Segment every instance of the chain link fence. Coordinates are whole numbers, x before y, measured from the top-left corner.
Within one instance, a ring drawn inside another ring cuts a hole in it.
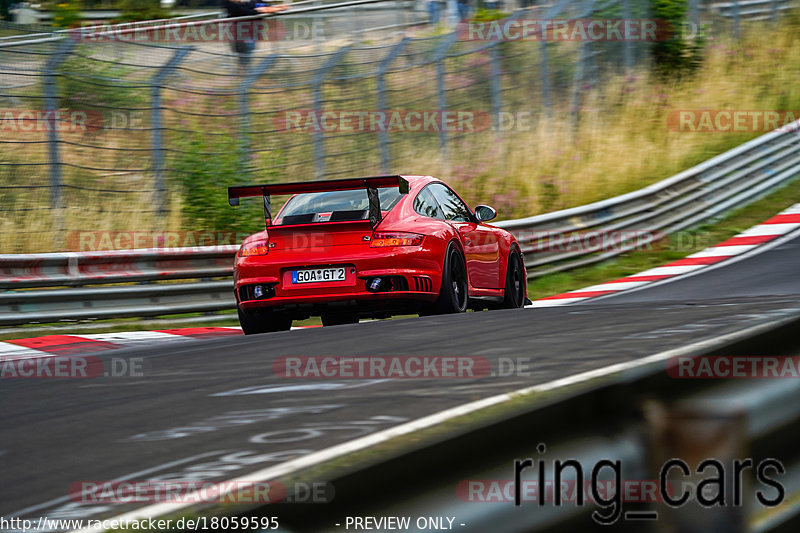
[[[212,228],[257,229],[258,216],[245,223],[217,214],[225,202],[224,187],[235,183],[306,180],[385,173],[427,173],[430,153],[454,169],[470,166],[470,156],[477,148],[490,152],[504,134],[513,134],[514,122],[565,107],[577,114],[583,95],[604,78],[649,61],[651,42],[639,40],[470,39],[463,25],[454,32],[424,24],[427,19],[411,2],[394,2],[391,9],[345,7],[327,14],[321,30],[313,13],[277,17],[266,26],[266,37],[251,55],[236,54],[218,26],[214,38],[197,37],[212,21],[191,24],[162,39],[69,34],[0,43],[0,236],[3,254],[74,249],[76,232],[123,229],[165,230],[188,224],[181,214],[192,213],[191,224]],[[649,19],[649,0],[562,1],[515,12],[511,19]]]

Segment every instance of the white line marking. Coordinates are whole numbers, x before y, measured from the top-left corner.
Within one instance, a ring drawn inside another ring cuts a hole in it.
[[[756,236],[778,236],[783,235],[800,227],[800,225],[796,223],[786,223],[784,224],[762,224],[744,231],[737,236],[741,237]]]
[[[701,268],[707,265],[682,265],[678,266],[668,266],[658,267],[641,272],[633,275],[636,276],[663,275],[677,276]]]
[[[112,482],[129,480],[141,476],[167,469],[182,464],[210,456],[223,454],[231,450],[215,450],[217,451],[207,452],[167,463],[126,475],[112,480]],[[6,516],[11,517],[23,516],[25,514],[65,502],[70,501],[70,494],[16,511]]]
[[[15,360],[29,358],[47,357],[52,356],[52,354],[42,351],[30,348],[20,346],[10,343],[0,342],[0,357],[10,360],[14,359]]]
[[[620,278],[622,279],[605,282],[597,287],[604,287],[613,288],[618,286],[622,287],[623,286],[627,288],[633,288],[638,286],[645,285],[651,283],[650,281],[625,281],[626,278]]]
[[[162,341],[177,341],[190,339],[189,337],[153,331],[135,331],[133,332],[124,332],[108,333],[79,335],[80,337],[95,340],[124,345],[134,345],[144,343],[155,340]]]
[[[759,245],[732,245],[730,246],[714,246],[688,256],[690,258],[706,257],[729,256],[739,255],[757,247]]]
[[[550,307],[566,305],[578,302],[587,299],[586,297],[580,297],[576,298],[566,298],[543,300],[538,300],[534,301],[530,304],[525,306],[525,308],[529,308]]]
[[[602,291],[621,291],[651,283],[647,281],[638,281],[628,282],[620,281],[618,282],[607,282],[602,284],[594,285],[585,288],[569,292],[579,292]]]
[[[377,380],[369,380],[365,382],[346,383],[340,382],[314,383],[287,385],[268,385],[247,387],[213,394],[209,395],[213,397],[239,396],[246,395],[265,394],[310,391],[318,391],[359,388],[370,386],[374,384],[383,382],[388,380],[381,379]]]

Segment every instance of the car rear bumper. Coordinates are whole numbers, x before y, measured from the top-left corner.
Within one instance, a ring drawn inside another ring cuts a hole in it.
[[[441,281],[441,256],[435,239],[428,238],[422,246],[393,248],[389,250],[362,246],[355,250],[350,246],[338,253],[334,246],[327,248],[324,254],[312,254],[288,251],[253,257],[238,258],[234,273],[236,301],[242,309],[281,307],[308,311],[313,313],[322,311],[327,307],[352,307],[363,310],[402,307],[414,302],[430,302],[437,298]],[[296,270],[331,268],[342,267],[346,269],[346,279],[342,281],[293,284],[291,273]],[[379,292],[369,291],[367,285],[376,278],[402,280]],[[254,299],[251,287],[255,285],[272,286],[272,291],[268,297]]]

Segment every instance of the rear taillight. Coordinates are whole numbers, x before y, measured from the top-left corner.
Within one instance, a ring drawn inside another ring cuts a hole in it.
[[[383,247],[406,246],[417,246],[422,244],[424,236],[419,234],[402,232],[381,232],[373,234],[373,235],[370,241],[370,247]]]
[[[260,256],[268,254],[268,242],[252,242],[242,245],[239,251],[239,256],[241,257]]]

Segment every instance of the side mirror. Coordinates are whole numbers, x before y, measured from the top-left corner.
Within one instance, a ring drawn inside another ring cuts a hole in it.
[[[498,215],[495,209],[487,205],[478,205],[475,209],[475,214],[479,221],[486,222],[494,219]]]

